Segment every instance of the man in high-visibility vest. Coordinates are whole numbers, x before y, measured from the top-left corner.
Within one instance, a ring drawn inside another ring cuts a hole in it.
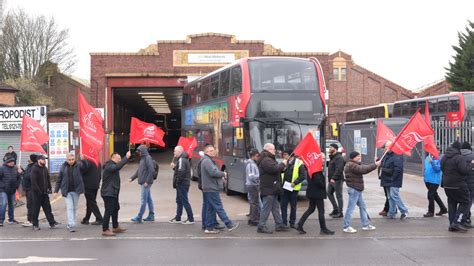
[[[281,201],[280,201],[283,224],[288,226],[288,217],[287,213],[288,203],[290,203],[290,227],[295,228],[298,192],[299,192],[301,188],[301,184],[307,177],[307,173],[306,168],[301,160],[292,155],[290,158],[292,152],[291,150],[284,152],[284,157],[288,162],[287,166],[285,170],[281,175],[283,185],[286,182],[290,183],[293,190],[291,191],[283,188],[283,193],[281,196]]]

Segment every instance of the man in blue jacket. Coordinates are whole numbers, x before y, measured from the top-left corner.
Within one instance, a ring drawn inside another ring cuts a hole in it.
[[[435,207],[434,202],[436,202],[441,210],[435,215],[440,216],[447,213],[447,209],[437,192],[438,187],[441,183],[442,172],[441,169],[440,160],[435,158],[433,155],[429,154],[425,159],[424,164],[424,181],[428,191],[427,197],[429,202],[428,208],[428,212],[423,217],[434,217],[434,213]]]
[[[404,204],[400,196],[400,188],[402,187],[403,177],[403,168],[404,170],[403,161],[403,157],[392,152],[393,151],[388,151],[382,160],[380,176],[381,182],[381,186],[388,189],[386,190],[388,191],[387,195],[389,202],[389,210],[387,214],[387,218],[394,219],[396,215],[397,211],[397,206],[401,213],[400,220],[407,220],[408,210]],[[384,146],[388,147],[391,145],[388,143]]]

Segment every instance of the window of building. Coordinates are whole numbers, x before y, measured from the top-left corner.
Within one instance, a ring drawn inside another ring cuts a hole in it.
[[[334,80],[339,80],[339,68],[334,68],[333,71]]]
[[[347,69],[347,64],[345,59],[344,58],[339,56],[340,57],[336,57],[333,61],[333,76],[335,81],[346,81],[347,74],[346,67]]]

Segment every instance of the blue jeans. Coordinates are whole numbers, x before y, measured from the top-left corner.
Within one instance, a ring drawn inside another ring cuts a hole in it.
[[[147,204],[148,206],[149,211],[150,215],[152,212],[154,215],[154,208],[153,201],[151,197],[151,193],[150,188],[151,190],[151,185],[149,185],[145,187],[145,185],[141,185],[141,204],[138,216],[140,219],[142,218],[145,211]]]
[[[9,220],[11,223],[14,219],[14,210],[15,192],[11,193],[4,192],[0,192],[0,223],[3,223],[5,219],[6,210],[8,205],[8,214]]]
[[[226,227],[229,228],[233,225],[233,223],[228,217],[223,207],[219,192],[204,192],[204,194],[206,194],[208,206],[207,211],[207,215],[205,216],[210,218],[213,217],[217,214],[221,220],[225,223]],[[206,228],[212,230],[214,229],[215,225],[212,224],[212,219],[207,219],[207,223]]]
[[[185,186],[181,185],[178,184],[176,190],[177,194],[176,195],[177,210],[176,215],[176,220],[180,222],[183,210],[183,206],[185,208],[188,216],[188,220],[190,221],[194,221],[192,209],[188,199],[189,186]]]
[[[350,187],[348,187],[347,192],[348,190],[349,198],[348,205],[346,211],[345,216],[344,214],[343,227],[344,229],[348,228],[350,225],[351,216],[354,210],[356,205],[359,206],[360,215],[363,228],[367,226],[371,223],[369,223],[368,215],[366,211],[366,206],[364,200],[362,196],[362,192],[359,191]]]
[[[407,214],[408,210],[405,206],[400,196],[399,192],[400,188],[396,187],[390,187],[387,196],[388,196],[389,204],[389,210],[387,214],[387,217],[391,218],[395,217],[395,216],[397,212],[397,206],[401,213],[402,214]]]
[[[66,199],[65,197],[66,202],[67,212],[68,223],[69,227],[74,228],[76,224],[75,223],[76,218],[76,214],[78,203],[79,194],[75,192],[68,192]]]
[[[297,202],[298,191],[292,191],[284,190],[283,196],[282,194],[281,197],[281,212],[282,220],[284,225],[288,225],[288,214],[287,216],[288,202],[290,205],[290,214],[289,221],[290,225],[295,225],[296,220]]]
[[[216,216],[215,212],[214,215],[208,218],[207,214],[209,206],[207,194],[205,193],[203,193],[203,200],[201,216],[202,218],[202,228],[203,230],[207,228],[208,221],[211,225],[211,228],[213,228],[218,225],[216,217]],[[207,220],[210,219],[210,221]]]

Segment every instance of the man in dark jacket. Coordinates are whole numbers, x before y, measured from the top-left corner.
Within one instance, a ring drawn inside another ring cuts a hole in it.
[[[333,207],[333,211],[329,214],[334,218],[339,218],[343,217],[343,195],[344,169],[345,161],[340,152],[338,152],[338,144],[332,143],[329,148],[329,155],[330,159],[328,167],[328,181],[329,181],[327,193],[328,193],[328,197]],[[334,197],[334,193],[336,193],[337,203]]]
[[[8,150],[5,154],[3,158],[3,162],[5,163],[8,158],[12,157],[14,160],[15,166],[17,163],[17,155],[13,148],[13,146],[8,146]]]
[[[286,231],[289,227],[283,224],[283,222],[280,211],[281,211],[281,206],[278,200],[278,197],[282,191],[281,176],[280,178],[281,173],[285,168],[286,161],[278,163],[275,158],[275,146],[270,143],[264,144],[264,150],[261,154],[257,162],[259,168],[260,178],[260,191],[263,198],[263,207],[261,211],[260,219],[257,232],[270,234],[274,232],[267,228],[266,223],[271,211],[276,224],[275,231]]]
[[[153,183],[153,178],[155,169],[153,161],[148,151],[147,145],[140,145],[137,149],[137,153],[140,157],[139,167],[134,175],[130,178],[130,182],[138,178],[138,183],[141,187],[141,204],[140,209],[138,215],[132,218],[131,221],[135,223],[141,223],[147,205],[148,205],[149,213],[148,217],[144,218],[143,221],[155,221],[154,212],[154,206],[153,201],[151,195],[151,187]]]
[[[400,188],[402,187],[403,179],[403,174],[404,168],[403,157],[392,152],[388,150],[382,160],[380,177],[381,181],[381,186],[387,189],[387,195],[389,203],[389,209],[387,214],[387,218],[394,219],[397,213],[397,208],[399,209],[401,214],[400,219],[402,220],[406,220],[408,215],[408,209],[404,204],[400,196]]]
[[[442,182],[442,186],[445,190],[446,195],[448,199],[448,213],[450,225],[449,227],[449,231],[454,232],[466,232],[468,229],[461,224],[466,213],[467,213],[469,204],[469,191],[466,178],[473,166],[474,162],[472,160],[470,165],[461,154],[460,150],[462,145],[456,140],[447,150],[441,161],[441,168],[443,173]]]
[[[90,224],[95,225],[102,225],[102,216],[99,209],[96,201],[98,190],[100,186],[101,174],[101,167],[100,163],[97,165],[93,162],[87,159],[82,158],[81,163],[81,173],[83,178],[84,186],[85,190],[84,195],[86,199],[86,212],[85,217],[81,220],[81,224],[89,224],[89,220],[93,212],[96,220]]]
[[[362,165],[361,161],[362,159],[361,155],[358,152],[354,151],[349,154],[350,159],[345,166],[344,171],[346,180],[346,184],[348,188],[349,199],[347,208],[344,219],[343,226],[343,232],[350,233],[355,233],[358,231],[350,226],[350,220],[354,209],[357,204],[360,210],[360,214],[362,225],[362,230],[367,231],[375,230],[377,228],[370,224],[367,212],[365,206],[365,202],[362,196],[362,193],[364,189],[364,184],[363,175],[369,173],[374,170],[381,165],[381,161],[376,162],[368,165]]]
[[[68,220],[67,229],[71,232],[75,232],[76,221],[76,217],[78,202],[80,194],[84,193],[84,185],[82,176],[80,168],[81,168],[81,162],[76,162],[74,154],[67,154],[67,161],[61,166],[58,178],[56,182],[54,193],[55,198],[57,198],[60,192],[65,199],[67,208],[67,216]]]
[[[31,189],[33,196],[33,230],[40,230],[38,218],[39,214],[40,208],[42,208],[45,214],[49,224],[50,229],[54,229],[58,223],[56,222],[52,213],[49,196],[52,192],[49,172],[46,166],[46,160],[44,155],[39,155],[37,158],[37,163],[33,165],[31,172]]]
[[[191,176],[191,168],[188,155],[181,146],[176,146],[174,150],[174,157],[177,161],[175,165],[173,162],[173,168],[174,172],[173,179],[173,186],[176,190],[176,199],[177,207],[176,216],[168,221],[171,223],[194,224],[193,212],[188,198],[188,194],[190,186]],[[184,221],[181,221],[182,212],[185,207],[188,218]]]
[[[103,167],[103,175],[101,191],[101,195],[103,199],[105,207],[104,215],[103,220],[103,231],[102,236],[114,236],[118,233],[122,233],[127,230],[119,227],[118,220],[118,213],[120,208],[119,199],[119,195],[121,183],[120,176],[120,171],[123,167],[127,163],[131,156],[131,152],[129,150],[126,155],[122,160],[121,156],[117,153],[112,153],[110,160],[105,163]],[[113,229],[109,231],[109,226],[110,218],[112,218],[112,223]]]
[[[297,225],[297,231],[301,234],[307,234],[303,227],[308,217],[315,211],[316,207],[318,208],[318,217],[320,228],[320,234],[333,235],[334,231],[329,230],[326,225],[325,221],[324,208],[324,201],[327,197],[326,182],[326,178],[322,172],[317,172],[307,177],[308,187],[307,186],[306,196],[309,200],[309,204],[308,208],[302,216],[299,221]],[[321,153],[322,158],[325,158],[324,154]]]
[[[15,158],[11,157],[7,157],[4,164],[0,169],[0,226],[3,226],[6,210],[8,204],[8,218],[9,216],[8,224],[15,224],[19,223],[14,219],[14,210],[15,194],[20,184],[21,180],[21,176],[19,168],[15,164]]]
[[[288,215],[287,213],[288,203],[290,203],[290,227],[295,228],[296,219],[297,201],[298,194],[301,188],[301,183],[305,180],[307,176],[307,172],[303,162],[294,156],[292,156],[287,158],[287,166],[285,170],[281,175],[282,179],[282,183],[287,182],[291,184],[293,191],[291,191],[284,189],[282,194],[280,198],[281,202],[281,211],[283,224],[286,226],[288,225]],[[289,155],[293,153],[291,150],[286,152]]]
[[[467,183],[470,195],[469,201],[468,211],[464,219],[464,226],[471,228],[472,227],[471,220],[471,214],[470,210],[474,199],[474,167],[472,167],[467,176]],[[461,153],[468,163],[470,163],[470,161],[474,161],[474,153],[472,152],[472,148],[469,142],[463,142],[462,145]]]
[[[24,228],[25,227],[30,227],[34,225],[32,224],[33,218],[33,194],[31,191],[31,171],[33,166],[37,161],[37,155],[35,154],[31,154],[29,158],[28,164],[23,174],[22,185],[24,191],[25,191],[27,202],[26,207],[27,205],[27,221],[23,223]]]

